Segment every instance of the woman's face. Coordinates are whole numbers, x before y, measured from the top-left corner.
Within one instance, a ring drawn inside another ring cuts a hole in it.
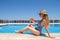
[[[42,18],[43,18],[43,14],[38,15]]]

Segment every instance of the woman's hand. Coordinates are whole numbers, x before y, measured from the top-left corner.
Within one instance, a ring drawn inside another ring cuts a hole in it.
[[[54,39],[56,37],[50,37],[48,38]]]
[[[48,27],[44,27],[46,28],[46,32],[47,32],[49,38],[54,39],[56,37],[51,37],[51,36],[48,30]]]
[[[29,27],[34,28],[36,27],[32,26],[32,24],[28,24]]]

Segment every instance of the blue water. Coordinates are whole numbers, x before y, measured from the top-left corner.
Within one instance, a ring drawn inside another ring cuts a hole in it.
[[[10,25],[6,25],[0,26],[0,33],[15,33],[15,30],[20,30],[26,27],[28,25],[26,24],[8,24]],[[49,27],[49,32],[54,33],[60,33],[60,24],[50,24]],[[42,33],[45,33],[46,31],[44,27],[43,26]],[[23,33],[32,33],[28,30]],[[32,25],[35,26],[36,28],[36,25]]]

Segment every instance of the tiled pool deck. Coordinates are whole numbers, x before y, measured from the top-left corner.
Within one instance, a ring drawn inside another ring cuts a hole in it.
[[[35,36],[31,34],[26,34],[14,33],[0,33],[0,40],[60,40],[60,33],[52,33],[51,32],[52,36],[56,37],[54,39],[48,38],[49,37],[39,36]]]

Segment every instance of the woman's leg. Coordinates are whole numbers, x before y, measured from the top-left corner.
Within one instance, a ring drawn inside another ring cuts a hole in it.
[[[30,26],[27,26],[21,30],[15,31],[17,32],[21,33],[19,32],[23,32],[29,29],[28,28],[28,27]]]
[[[40,35],[40,32],[34,28],[28,27],[28,31],[29,30],[35,35]]]
[[[33,34],[37,35],[41,35],[39,34],[41,33],[32,26],[30,26],[32,27],[28,26],[23,29],[18,31],[19,32],[23,32],[27,30],[30,30]]]

